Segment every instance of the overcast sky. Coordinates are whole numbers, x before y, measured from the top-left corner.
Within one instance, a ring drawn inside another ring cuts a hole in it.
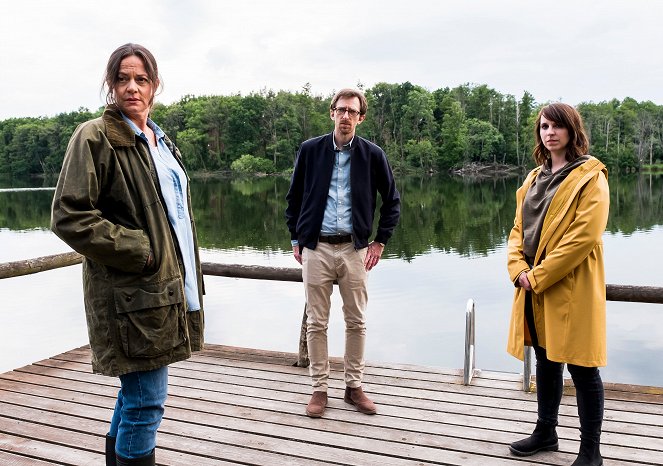
[[[518,97],[527,89],[539,103],[558,99],[572,104],[628,97],[663,104],[663,2],[653,0],[597,1],[467,0],[358,0],[352,1],[280,0],[144,0],[138,1],[56,0],[0,0],[0,119],[23,116],[50,116],[84,107],[94,110],[103,104],[99,91],[105,63],[116,46],[133,41],[148,47],[156,57],[165,87],[156,100],[168,104],[188,94],[197,95],[248,93],[264,89],[297,91],[309,82],[313,93],[326,95],[342,87],[355,86],[359,81],[368,88],[379,82],[400,83],[407,81],[430,90],[467,83],[486,84],[500,92]]]

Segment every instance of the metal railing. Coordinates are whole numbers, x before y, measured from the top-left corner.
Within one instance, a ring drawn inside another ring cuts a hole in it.
[[[466,309],[465,350],[463,380],[464,385],[469,385],[475,372],[475,302],[470,298],[467,302]]]
[[[531,392],[531,358],[532,346],[525,346],[524,349],[523,379],[522,385],[523,391],[527,392]]]
[[[606,301],[613,301],[663,304],[663,287],[618,285],[606,284]],[[465,351],[463,378],[463,384],[469,385],[473,376],[477,370],[475,364],[475,302],[470,298],[467,303],[466,310]],[[526,345],[524,348],[522,388],[526,392],[532,392],[531,374],[532,372],[531,365],[531,359],[532,347]]]

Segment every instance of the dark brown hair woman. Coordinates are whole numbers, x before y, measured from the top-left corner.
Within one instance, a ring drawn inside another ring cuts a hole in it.
[[[73,134],[66,153],[52,206],[52,230],[83,257],[84,300],[94,372],[119,378],[121,384],[106,440],[106,465],[155,465],[156,432],[163,416],[168,384],[168,364],[188,358],[203,345],[202,277],[187,177],[179,151],[149,116],[160,81],[156,60],[144,46],[126,43],[112,53],[106,66],[107,107],[101,117],[81,124]]]
[[[605,311],[606,307],[602,235],[606,227],[609,208],[609,194],[606,168],[599,160],[587,154],[588,142],[579,113],[571,106],[561,103],[554,103],[541,108],[535,123],[536,146],[533,155],[538,167],[531,172],[516,193],[517,204],[514,225],[508,240],[508,273],[515,288],[507,350],[514,356],[523,359],[525,345],[533,346],[536,355],[537,425],[530,437],[510,444],[511,453],[518,456],[529,456],[541,451],[554,451],[558,449],[557,422],[563,387],[563,370],[565,362],[575,385],[580,426],[581,442],[578,456],[572,466],[603,465],[599,447],[604,405],[604,391],[598,368],[607,364]]]

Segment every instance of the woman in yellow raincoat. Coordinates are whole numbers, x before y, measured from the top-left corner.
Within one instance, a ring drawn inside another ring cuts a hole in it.
[[[531,172],[516,193],[517,203],[514,226],[508,239],[508,270],[515,289],[507,351],[523,360],[524,344],[533,346],[536,356],[536,369],[538,416],[536,428],[531,436],[511,444],[510,449],[514,455],[529,456],[541,451],[555,451],[559,448],[556,427],[563,386],[563,367],[567,364],[575,386],[580,423],[581,441],[579,454],[572,466],[603,465],[599,447],[604,401],[603,386],[598,367],[606,365],[605,283],[602,236],[606,226],[609,208],[609,193],[606,167],[597,159],[588,155],[588,140],[579,114],[573,107],[559,102],[544,107],[539,113],[535,123],[536,145],[533,156],[539,166]]]

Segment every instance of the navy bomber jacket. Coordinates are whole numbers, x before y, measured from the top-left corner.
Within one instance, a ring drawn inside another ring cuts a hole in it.
[[[385,244],[392,235],[400,215],[400,196],[395,184],[393,174],[385,153],[380,147],[360,137],[355,136],[351,154],[351,171],[350,178],[354,245],[358,249],[367,247],[371,235],[378,191],[380,194],[382,203],[375,241]],[[296,159],[290,187],[287,195],[286,222],[292,238],[298,240],[301,248],[316,249],[323,220],[335,158],[332,139],[333,133],[310,139],[301,144]]]

